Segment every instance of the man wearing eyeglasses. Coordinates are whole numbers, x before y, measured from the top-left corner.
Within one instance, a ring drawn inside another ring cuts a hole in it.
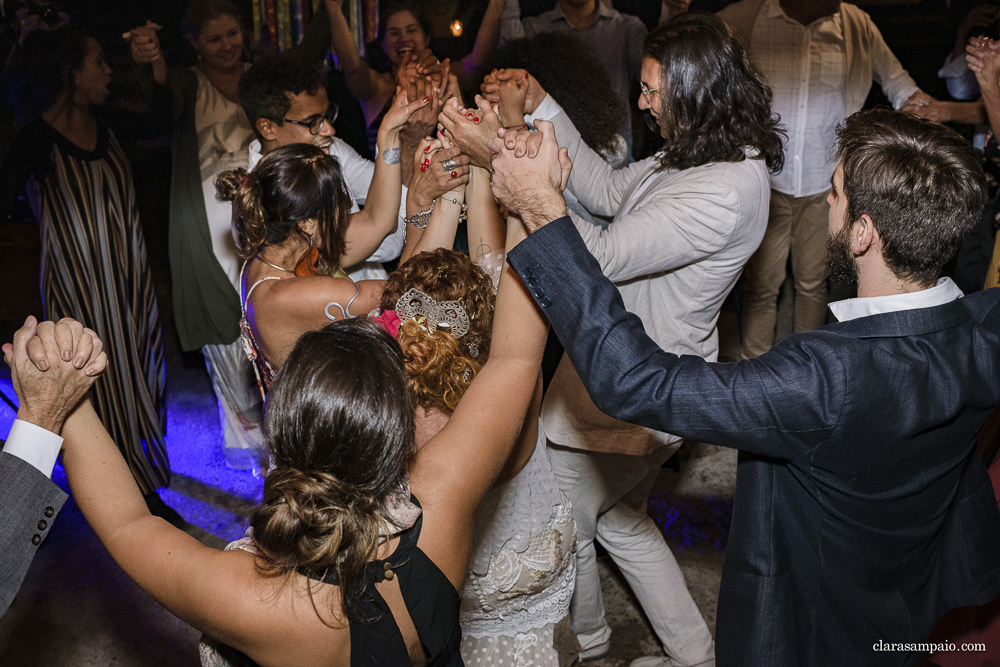
[[[252,170],[264,155],[282,146],[294,143],[313,144],[339,161],[352,201],[351,214],[358,213],[365,203],[375,175],[375,164],[361,156],[344,141],[335,136],[334,124],[339,108],[330,102],[324,85],[326,76],[321,64],[306,54],[295,51],[288,51],[260,59],[244,73],[240,80],[239,95],[240,102],[257,137],[250,145],[248,170]],[[387,234],[380,246],[368,260],[346,270],[353,280],[384,278],[386,274],[381,263],[399,257],[404,243],[404,224],[401,219],[405,209],[393,214],[392,219],[368,220],[372,233]],[[406,189],[404,185],[402,199],[405,203]]]
[[[770,93],[749,64],[742,49],[718,19],[708,14],[685,14],[651,31],[644,44],[637,106],[657,125],[664,142],[658,155],[616,170],[585,145],[569,117],[533,78],[521,72],[498,72],[498,82],[484,85],[484,93],[503,97],[524,81],[529,122],[549,119],[572,164],[567,187],[590,212],[614,218],[605,230],[570,212],[571,220],[604,273],[616,285],[629,310],[641,318],[646,332],[665,350],[715,361],[718,355],[717,324],[721,305],[765,232],[768,206],[768,172],[781,166],[781,142],[770,109]],[[560,488],[571,501],[578,529],[577,579],[570,612],[584,662],[609,653],[611,630],[604,613],[594,543],[598,539],[616,562],[639,601],[667,656],[640,657],[631,667],[708,667],[714,664],[712,638],[688,590],[672,552],[646,512],[646,501],[662,465],[680,447],[680,437],[613,419],[594,405],[568,356],[563,356],[543,400],[542,417],[552,467]],[[535,289],[540,276],[527,280],[529,289]],[[461,125],[445,124],[461,134]]]

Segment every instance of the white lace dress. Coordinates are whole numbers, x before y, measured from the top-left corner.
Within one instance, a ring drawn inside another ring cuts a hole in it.
[[[491,490],[477,512],[469,576],[463,591],[460,618],[463,635],[461,653],[467,667],[494,666],[525,667],[558,666],[558,655],[553,646],[554,627],[568,612],[575,581],[576,529],[569,500],[559,490],[547,456],[544,433],[540,425],[538,442],[529,463],[515,478]]]

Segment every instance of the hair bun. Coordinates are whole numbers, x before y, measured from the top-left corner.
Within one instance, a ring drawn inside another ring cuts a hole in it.
[[[368,542],[363,533],[371,533],[371,526],[381,520],[380,505],[372,495],[345,484],[332,474],[316,471],[305,471],[292,468],[276,468],[268,474],[265,482],[263,502],[252,519],[255,540],[277,565],[324,568],[335,565],[342,549],[358,547],[360,542]]]
[[[255,185],[250,181],[256,181],[255,177],[250,174],[244,169],[238,167],[238,169],[221,172],[216,178],[215,183],[217,198],[221,201],[234,201],[241,193],[243,189]]]

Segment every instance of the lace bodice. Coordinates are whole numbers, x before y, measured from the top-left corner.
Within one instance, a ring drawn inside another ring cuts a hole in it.
[[[491,490],[476,513],[474,538],[469,576],[464,589],[460,617],[463,633],[470,637],[510,636],[560,621],[568,612],[575,576],[576,528],[569,501],[558,488],[547,457],[544,433],[540,426],[538,442],[529,463],[515,478]]]

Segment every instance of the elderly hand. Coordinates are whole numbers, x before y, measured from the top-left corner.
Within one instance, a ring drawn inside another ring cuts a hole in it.
[[[985,37],[973,37],[966,48],[967,54],[966,59],[970,69],[974,72],[981,87],[986,86],[996,87],[1000,78],[1000,43]]]
[[[489,147],[493,154],[491,183],[494,196],[508,209],[519,214],[529,231],[535,231],[553,220],[566,215],[566,205],[560,193],[568,179],[572,166],[567,149],[558,147],[553,126],[549,121],[535,120],[536,133],[530,133],[527,129],[515,130],[500,129],[496,138],[490,140]]]
[[[462,107],[453,99],[448,101],[438,119],[445,137],[469,157],[473,165],[488,169],[492,155],[487,145],[488,141],[496,137],[497,132],[501,127],[501,122],[493,106],[479,96],[476,96],[477,109],[469,109]]]
[[[22,328],[15,333],[12,343],[4,344],[3,349],[5,361],[10,366],[13,386],[20,402],[18,418],[54,432],[59,432],[66,417],[84,397],[94,381],[107,368],[107,357],[103,350],[103,344],[94,332],[72,319],[64,318],[57,323],[47,322],[37,323],[34,317],[29,317]]]
[[[413,172],[409,183],[407,198],[408,209],[414,206],[414,212],[426,210],[434,199],[459,187],[465,186],[469,182],[470,162],[468,156],[462,154],[460,149],[452,145],[445,139],[436,139],[424,138],[414,155]]]

